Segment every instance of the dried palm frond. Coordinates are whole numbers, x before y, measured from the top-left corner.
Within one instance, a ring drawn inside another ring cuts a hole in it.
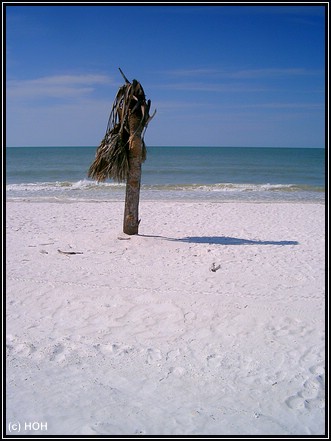
[[[124,147],[124,143],[119,134],[112,132],[110,132],[105,135],[98,148],[95,160],[94,161],[89,170],[89,176],[99,181],[103,181],[108,178],[111,178],[119,182],[124,181],[127,175],[128,169],[128,162],[127,151]]]
[[[139,82],[135,80],[131,83],[129,82],[121,71],[126,83],[119,88],[114,101],[107,126],[106,133],[97,150],[95,159],[88,171],[88,176],[99,181],[103,181],[108,178],[121,182],[125,181],[127,177],[129,169],[129,154],[130,144],[129,140],[131,135],[129,127],[129,116],[132,114],[139,115],[141,128],[146,130],[148,122],[151,120],[155,113],[150,117],[149,113],[150,101],[146,102],[143,89]],[[142,161],[146,160],[146,147],[142,135]]]

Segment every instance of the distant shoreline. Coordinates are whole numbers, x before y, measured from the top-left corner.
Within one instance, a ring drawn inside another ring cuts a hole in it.
[[[147,143],[147,147],[154,148],[205,148],[203,147],[210,148],[245,148],[252,149],[250,148],[263,149],[321,149],[325,150],[325,147],[307,147],[309,146],[303,147],[290,147],[286,146],[282,147],[270,146],[176,146],[156,145],[158,146],[152,145],[148,145]],[[99,146],[85,146],[74,145],[70,146],[6,146],[6,148],[96,148]]]

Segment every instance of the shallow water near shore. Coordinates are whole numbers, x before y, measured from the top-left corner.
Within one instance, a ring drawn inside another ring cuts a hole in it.
[[[247,201],[277,201],[324,202],[325,194],[325,153],[323,149],[212,147],[148,147],[147,160],[143,165],[141,195],[141,200],[174,200]],[[109,181],[98,183],[87,178],[88,169],[94,159],[96,147],[23,147],[21,148],[7,148],[6,153],[6,181],[7,199],[52,200],[123,200],[125,196],[125,185]]]

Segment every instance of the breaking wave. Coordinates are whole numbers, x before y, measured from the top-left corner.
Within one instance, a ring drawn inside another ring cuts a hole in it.
[[[262,184],[236,183],[217,183],[215,184],[160,184],[156,185],[142,184],[141,189],[141,199],[192,200],[209,200],[222,201],[239,200],[274,201],[285,200],[292,201],[299,200],[324,201],[324,187],[289,184],[272,184],[268,183]],[[74,182],[66,181],[11,184],[6,185],[7,200],[28,199],[38,200],[94,200],[98,201],[105,200],[123,200],[125,196],[125,183],[105,182],[101,183],[85,179]]]

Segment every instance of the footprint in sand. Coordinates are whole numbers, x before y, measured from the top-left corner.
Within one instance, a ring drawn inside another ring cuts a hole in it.
[[[325,370],[324,365],[320,364],[316,365],[314,365],[309,369],[311,373],[316,375],[319,376],[323,376],[325,372]]]
[[[94,345],[94,348],[98,350],[104,355],[117,355],[119,356],[128,354],[134,350],[134,348],[129,346],[124,345],[115,343],[111,344],[100,344]]]
[[[65,350],[65,349],[62,344],[58,343],[52,348],[51,349],[51,353],[49,359],[51,361],[55,361],[59,362],[64,361],[66,357],[64,352]]]
[[[303,397],[305,399],[314,398],[318,396],[320,389],[320,383],[315,379],[308,379],[303,385],[303,390],[299,392],[299,396]]]
[[[196,314],[193,312],[191,311],[184,314],[184,322],[190,324],[188,323],[192,323],[196,318]]]
[[[310,410],[314,409],[315,408],[319,408],[323,409],[325,406],[325,401],[323,397],[319,397],[312,399],[304,399],[297,395],[298,396],[293,396],[288,398],[285,402],[288,406],[290,408],[294,410],[302,409],[306,408]]]
[[[147,351],[146,363],[148,364],[152,364],[162,359],[162,355],[160,350],[158,349],[149,348]]]
[[[215,354],[211,354],[207,356],[206,359],[208,366],[208,367],[213,368],[217,368],[221,365],[222,359],[223,358],[219,355]]]
[[[285,400],[285,402],[290,409],[301,409],[305,408],[305,400],[302,398],[298,396],[292,396]]]
[[[291,396],[284,401],[290,409],[301,409],[305,408],[309,409],[318,408],[324,408],[325,404],[324,393],[325,395],[324,388],[325,383],[324,380],[324,375],[320,374],[312,378],[307,378],[302,385],[302,389],[298,391],[296,395]],[[318,370],[320,372],[320,366]]]
[[[171,367],[169,370],[169,374],[173,374],[176,377],[182,377],[186,372],[185,368],[178,366],[176,367]]]
[[[8,352],[11,352],[16,355],[23,356],[31,356],[37,349],[32,343],[28,343],[24,342],[25,343],[11,344],[7,344],[7,348]]]
[[[317,408],[320,409],[324,409],[325,407],[325,399],[322,397],[318,397],[318,398],[307,400],[306,400],[305,404],[307,409],[312,410]]]
[[[166,380],[170,377],[175,377],[179,378],[186,374],[186,369],[180,366],[176,366],[178,367],[170,367],[166,375],[159,380],[160,382]]]
[[[167,352],[166,357],[167,362],[168,360],[173,361],[177,359],[181,354],[181,352],[178,348],[174,350],[169,350],[171,351]]]

